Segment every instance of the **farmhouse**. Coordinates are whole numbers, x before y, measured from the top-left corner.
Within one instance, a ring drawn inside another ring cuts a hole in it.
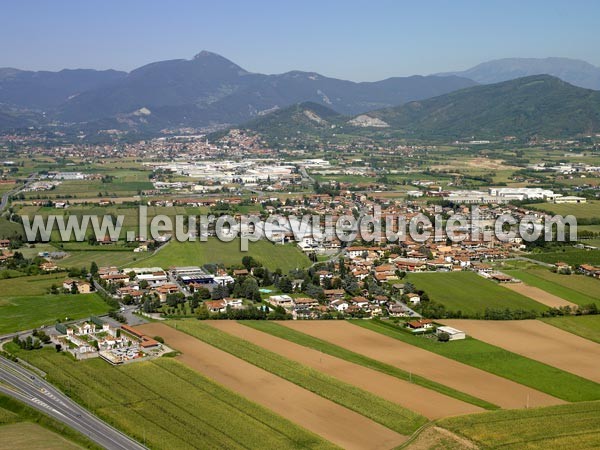
[[[513,277],[500,273],[494,273],[490,275],[491,279],[500,283],[508,283],[514,281]]]
[[[432,320],[428,319],[418,319],[420,320],[411,321],[406,324],[407,328],[409,328],[413,330],[413,332],[418,331],[422,331],[432,329],[434,325]]]

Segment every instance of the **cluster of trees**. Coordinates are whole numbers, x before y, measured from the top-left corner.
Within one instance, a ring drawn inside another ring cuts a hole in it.
[[[17,345],[24,350],[32,350],[41,349],[44,344],[48,344],[51,342],[51,338],[44,331],[33,330],[32,335],[28,336],[24,339],[20,339],[17,335],[13,338],[12,342]]]
[[[587,305],[582,305],[575,307],[565,306],[557,308],[551,308],[546,311],[542,313],[542,317],[552,317],[574,315],[596,315],[600,314],[600,310],[595,302]]]

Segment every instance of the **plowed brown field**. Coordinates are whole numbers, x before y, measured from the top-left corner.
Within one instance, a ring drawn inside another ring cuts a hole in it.
[[[363,416],[334,403],[298,386],[175,329],[163,324],[153,323],[137,327],[149,336],[159,335],[165,339],[167,345],[183,353],[177,358],[185,364],[224,386],[265,407],[301,426],[344,448],[351,449],[387,449],[395,447],[405,441],[405,437]]]
[[[216,328],[248,341],[287,358],[308,366],[398,404],[431,419],[463,414],[482,412],[482,408],[470,404],[377,371],[340,359],[245,326],[233,321],[213,321],[208,323]]]
[[[575,335],[537,320],[505,321],[449,320],[443,320],[449,325],[465,331],[476,338],[513,352],[589,379],[600,383],[600,344]]]
[[[351,324],[344,321],[289,321],[280,323],[296,330],[330,342],[339,346],[411,372],[500,406],[504,408],[523,408],[527,406],[545,406],[564,403],[566,402],[536,390],[481,370],[410,345],[387,336]]]
[[[541,289],[522,283],[506,283],[502,285],[511,290],[534,300],[547,306],[556,308],[564,306],[577,307],[577,305]]]

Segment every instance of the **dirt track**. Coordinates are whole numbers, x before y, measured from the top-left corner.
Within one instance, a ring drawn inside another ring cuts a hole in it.
[[[513,352],[578,375],[600,383],[600,344],[593,342],[537,320],[507,321],[448,320],[443,321],[449,325],[461,329],[476,338]]]
[[[422,376],[505,408],[525,408],[529,398],[529,406],[544,406],[565,403],[561,400],[536,390],[478,369],[410,345],[392,338],[343,321],[288,321],[281,324],[353,351]]]
[[[577,305],[541,289],[522,283],[504,283],[503,286],[504,287],[534,300],[547,306],[557,308],[563,306],[577,307]]]
[[[344,448],[351,449],[389,449],[397,446],[406,440],[406,436],[401,435],[373,421],[244,361],[164,324],[154,323],[137,327],[150,336],[159,335],[164,338],[168,345],[183,353],[177,359],[209,378],[303,427]]]
[[[233,321],[212,321],[210,325],[305,365],[309,366],[345,382],[361,388],[374,394],[403,406],[424,416],[431,419],[478,412],[482,413],[483,409],[411,383],[320,352],[250,328]]]

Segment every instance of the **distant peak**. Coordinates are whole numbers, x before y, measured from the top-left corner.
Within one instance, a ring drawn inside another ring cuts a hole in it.
[[[202,50],[202,51],[195,55],[193,59],[198,59],[208,57],[218,57],[222,58],[221,56],[213,52],[208,51],[206,50]]]

